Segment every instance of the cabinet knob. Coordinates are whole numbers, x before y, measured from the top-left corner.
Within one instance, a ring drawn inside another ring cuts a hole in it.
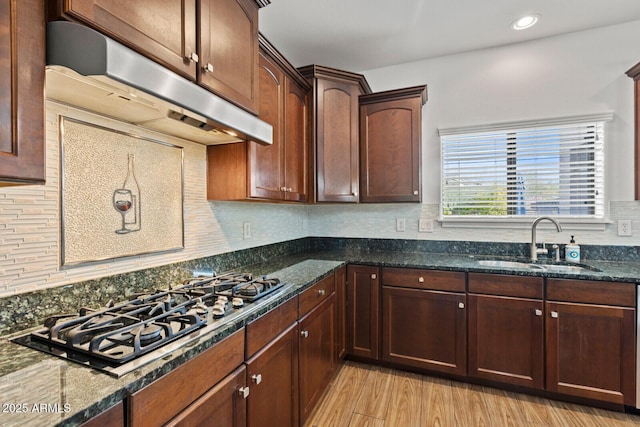
[[[245,399],[249,396],[250,391],[249,387],[241,387],[238,391],[239,396]]]
[[[459,309],[463,309],[465,308],[465,304],[461,302],[459,304],[458,302],[458,307]]]
[[[255,384],[260,384],[262,380],[262,378],[261,374],[256,374],[251,376],[252,380]]]
[[[352,195],[355,197],[359,196],[358,195],[358,192],[354,191],[353,193],[352,191]]]
[[[317,292],[319,296],[324,296],[325,294],[325,290],[323,289],[318,290]]]
[[[551,311],[551,317],[554,318],[558,318],[558,312],[555,311]]]
[[[199,61],[199,57],[197,53],[196,52],[193,52],[186,58],[191,62],[197,63]]]
[[[538,309],[535,310],[535,315],[538,316],[542,316],[542,310]]]
[[[377,279],[377,275],[375,274],[371,274],[371,279],[373,280]]]
[[[418,280],[419,283],[424,283],[425,279],[424,281],[424,277],[419,277]]]
[[[307,338],[309,335],[309,331],[301,331],[301,336],[305,338]]]
[[[286,190],[288,192],[292,192],[292,188],[291,187],[287,187]]]
[[[415,196],[419,195],[419,191],[418,190],[414,190],[413,193],[413,195],[417,195]]]
[[[207,64],[203,66],[203,70],[210,73],[213,72],[214,68],[212,64],[211,63],[207,63]]]

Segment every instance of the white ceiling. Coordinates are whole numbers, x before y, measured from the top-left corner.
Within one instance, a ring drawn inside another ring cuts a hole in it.
[[[272,4],[260,10],[260,30],[295,67],[317,64],[356,72],[433,57],[508,44],[633,21],[640,25],[640,0],[272,0]],[[539,23],[529,30],[515,31],[510,28],[512,22],[529,12],[541,15]]]

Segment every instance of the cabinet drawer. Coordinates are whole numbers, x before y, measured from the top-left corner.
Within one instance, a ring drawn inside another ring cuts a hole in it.
[[[480,273],[469,273],[469,292],[472,293],[496,295],[517,297],[539,299],[543,299],[543,289],[544,279],[540,277],[528,277],[512,275],[504,275]]]
[[[397,268],[382,268],[382,281],[383,285],[422,289],[426,289],[452,291],[465,292],[465,272],[459,272],[443,271],[419,269]]]
[[[261,348],[276,337],[283,331],[297,320],[298,308],[298,299],[297,296],[279,306],[252,322],[246,326],[246,357],[247,359],[254,355]]]
[[[547,300],[609,305],[629,307],[635,307],[636,304],[635,285],[631,283],[622,283],[597,281],[562,279],[547,279]]]
[[[170,420],[240,365],[244,360],[245,331],[241,329],[179,367],[155,381],[141,390],[131,395],[129,402],[131,426],[162,425]]]
[[[335,290],[335,278],[333,273],[331,275],[321,280],[303,292],[299,296],[299,316],[300,318],[307,314],[308,312],[330,296]]]

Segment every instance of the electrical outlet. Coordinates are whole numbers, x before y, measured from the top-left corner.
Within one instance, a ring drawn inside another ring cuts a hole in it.
[[[406,230],[406,219],[402,218],[398,218],[397,220],[396,218],[396,231],[399,232],[405,232]]]
[[[419,226],[418,230],[419,232],[432,233],[433,231],[434,224],[432,219],[423,218],[419,218]]]
[[[617,232],[618,236],[632,236],[632,220],[618,220],[617,227],[618,227]]]
[[[249,239],[251,236],[251,223],[247,222],[244,222],[243,225],[243,239]]]

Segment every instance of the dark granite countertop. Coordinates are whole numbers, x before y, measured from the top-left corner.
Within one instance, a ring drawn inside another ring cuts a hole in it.
[[[635,283],[640,281],[640,262],[587,261],[583,265],[588,268],[577,275],[539,270],[491,267],[479,265],[477,260],[498,257],[489,257],[411,252],[371,252],[364,250],[344,250],[295,254],[275,257],[269,260],[240,269],[258,275],[270,275],[294,286],[255,312],[232,323],[222,326],[186,348],[179,349],[166,358],[155,361],[118,379],[86,367],[35,351],[10,342],[8,336],[0,338],[0,426],[76,426],[113,405],[226,337],[265,312],[290,298],[330,274],[342,265],[349,263],[383,266],[435,269],[443,270],[489,272],[507,274],[568,278]]]

